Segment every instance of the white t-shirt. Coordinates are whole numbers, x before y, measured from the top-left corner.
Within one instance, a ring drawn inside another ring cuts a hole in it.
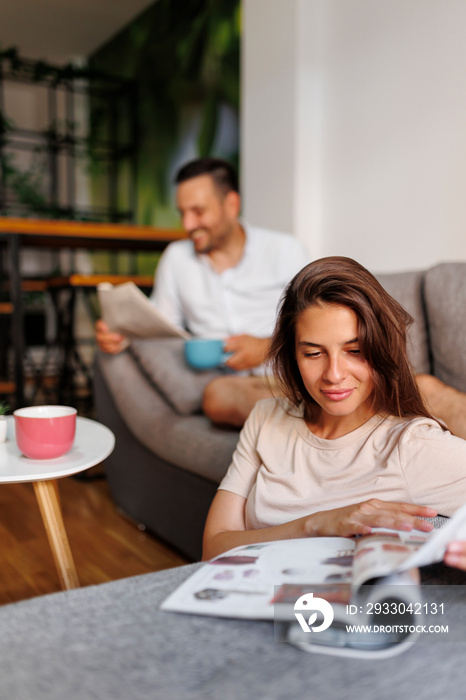
[[[291,235],[250,226],[241,221],[247,237],[244,254],[238,265],[219,274],[212,268],[207,255],[196,254],[191,240],[183,240],[171,243],[166,249],[158,265],[151,299],[156,305],[173,323],[190,331],[193,335],[201,337],[222,338],[238,334],[248,334],[258,337],[270,337],[274,327],[278,302],[285,287],[293,277],[309,260],[309,255],[303,245]]]
[[[373,497],[388,501],[405,502],[435,507],[441,515],[450,516],[466,501],[466,441],[443,431],[436,422],[427,418],[402,419],[377,415],[356,430],[342,437],[330,440],[317,437],[310,431],[302,417],[302,411],[291,407],[284,399],[266,399],[257,403],[243,429],[229,469],[219,487],[246,498],[246,528],[253,529],[278,525],[308,514],[358,503]]]

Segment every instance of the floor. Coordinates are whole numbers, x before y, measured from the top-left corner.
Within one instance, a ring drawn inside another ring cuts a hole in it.
[[[65,524],[81,586],[87,586],[182,565],[188,563],[182,556],[120,514],[113,504],[102,470],[94,469],[93,478],[86,481],[73,477],[60,480],[59,487]],[[0,486],[0,605],[60,590],[60,585],[33,490],[32,484],[9,484]]]

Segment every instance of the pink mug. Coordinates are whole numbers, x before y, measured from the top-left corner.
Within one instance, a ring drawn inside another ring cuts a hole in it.
[[[44,405],[21,408],[14,411],[15,429],[17,446],[25,456],[34,459],[49,459],[61,456],[70,450],[74,442],[77,410],[73,407],[53,405]]]

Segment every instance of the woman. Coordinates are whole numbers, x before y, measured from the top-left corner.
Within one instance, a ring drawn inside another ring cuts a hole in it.
[[[210,558],[235,546],[263,541],[315,536],[350,536],[369,533],[373,527],[430,531],[433,525],[422,518],[452,514],[466,499],[466,442],[450,434],[431,416],[422,402],[406,352],[406,330],[412,319],[365,268],[349,258],[335,257],[315,261],[296,274],[284,293],[270,349],[270,358],[277,384],[284,397],[259,401],[244,427],[230,467],[211,506],[204,533],[204,558]]]

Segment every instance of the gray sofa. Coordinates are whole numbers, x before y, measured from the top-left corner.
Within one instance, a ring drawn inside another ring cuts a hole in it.
[[[95,398],[98,419],[112,430],[116,437],[115,450],[105,463],[107,477],[113,498],[119,509],[193,560],[200,559],[202,534],[206,514],[219,482],[229,465],[238,437],[238,431],[214,427],[201,413],[202,390],[216,372],[195,373],[188,369],[183,358],[183,340],[134,341],[128,350],[116,356],[97,354],[95,365]],[[413,364],[418,373],[431,373],[458,389],[466,391],[466,263],[443,263],[424,271],[377,275],[382,284],[416,319],[410,333],[410,351]]]

